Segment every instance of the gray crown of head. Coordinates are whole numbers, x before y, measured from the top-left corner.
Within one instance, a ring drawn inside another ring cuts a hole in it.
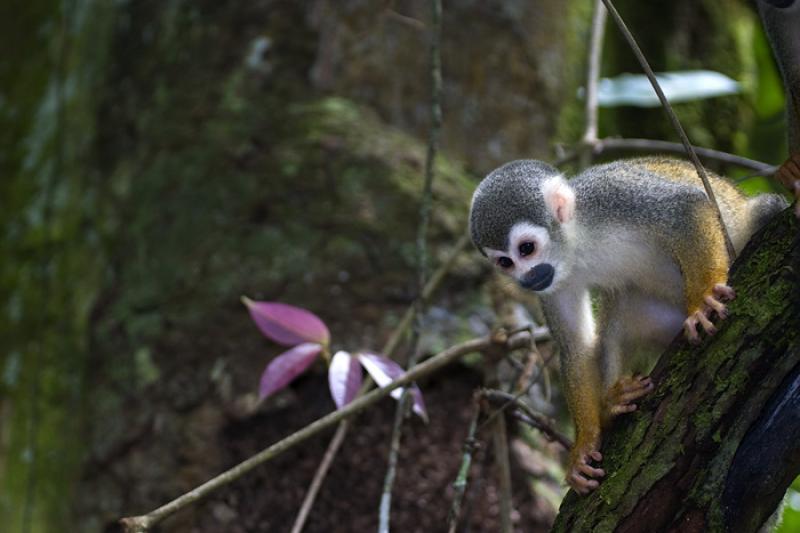
[[[523,221],[549,227],[552,221],[547,216],[543,198],[540,191],[541,180],[560,174],[557,169],[543,162],[535,160],[516,160],[508,163],[496,169],[483,179],[474,192],[470,215],[470,230],[473,243],[485,255],[484,247],[503,251],[508,248],[508,235],[514,224]]]

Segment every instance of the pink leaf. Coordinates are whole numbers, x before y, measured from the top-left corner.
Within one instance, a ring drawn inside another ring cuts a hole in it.
[[[413,401],[412,408],[415,413],[422,418],[425,423],[429,422],[428,416],[422,393],[418,386],[415,384],[411,387],[410,391]]]
[[[342,351],[338,351],[333,357],[330,364],[328,376],[331,394],[338,409],[350,403],[357,393],[361,386],[362,380],[362,371],[358,359],[353,357],[348,352]]]
[[[379,387],[385,387],[398,378],[403,375],[405,371],[394,361],[383,356],[370,353],[363,353],[358,356],[361,363]],[[413,401],[413,408],[414,412],[427,422],[428,418],[423,398],[421,391],[417,385],[412,385],[410,391]],[[390,393],[393,398],[398,399],[402,396],[403,388],[397,388]]]
[[[271,361],[261,376],[259,392],[259,396],[263,399],[284,388],[294,379],[311,365],[322,350],[322,345],[315,343],[303,343],[281,354]]]
[[[360,362],[378,385],[380,387],[385,387],[393,381],[401,376],[404,372],[403,368],[399,366],[396,362],[383,356],[370,353],[360,353],[359,358]]]
[[[254,301],[242,296],[242,302],[247,306],[252,318],[263,334],[277,343],[289,346],[293,346],[305,342],[312,342],[327,345],[330,337],[328,328],[321,319],[309,311],[283,303]]]

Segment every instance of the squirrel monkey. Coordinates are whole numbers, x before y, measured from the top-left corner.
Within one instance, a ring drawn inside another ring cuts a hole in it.
[[[662,350],[682,327],[690,341],[699,342],[698,326],[710,336],[716,332],[712,317],[726,317],[725,301],[736,296],[727,283],[729,261],[720,224],[691,163],[658,157],[618,161],[589,168],[568,183],[556,168],[536,160],[513,161],[493,171],[479,184],[473,196],[470,215],[470,233],[475,246],[503,272],[516,279],[523,288],[538,292],[551,332],[560,349],[562,375],[567,401],[576,426],[576,440],[567,474],[567,482],[582,495],[596,488],[605,472],[592,464],[600,461],[601,428],[615,416],[636,410],[636,402],[654,388],[650,378],[632,374],[632,353],[639,349]],[[711,180],[723,217],[737,253],[771,216],[788,205],[785,199],[776,193],[747,198],[728,181],[712,174]],[[594,313],[590,290],[596,295],[598,311]]]

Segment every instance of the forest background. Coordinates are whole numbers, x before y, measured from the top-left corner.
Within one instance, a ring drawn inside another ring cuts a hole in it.
[[[379,349],[416,298],[415,243],[430,121],[430,2],[305,1],[199,2],[36,0],[0,5],[0,343],[0,521],[11,531],[113,531],[120,516],[145,513],[334,409],[322,361],[276,398],[257,403],[258,375],[282,348],[259,337],[239,299],[241,295],[303,306],[325,319],[338,347]],[[553,161],[581,139],[586,124],[579,90],[584,84],[593,3],[583,0],[487,1],[455,0],[444,5],[441,42],[443,122],[435,175],[428,249],[433,269],[458,252],[445,280],[429,301],[418,352],[426,355],[492,330],[503,311],[497,300],[530,301],[493,279],[479,253],[459,249],[472,189],[485,172],[510,159],[533,157]],[[617,4],[657,72],[711,69],[739,82],[735,94],[687,101],[674,106],[693,143],[777,165],[786,158],[783,89],[754,6],[741,0],[627,2]],[[472,394],[488,372],[481,359],[472,356],[421,383],[431,422],[408,421],[398,466],[391,524],[400,530],[437,531],[445,523],[472,409]],[[288,531],[329,441],[326,436],[310,440],[164,523],[168,531]],[[375,529],[395,406],[388,400],[356,419],[308,518],[306,531],[357,531]],[[548,528],[563,492],[560,449],[527,427],[510,427],[514,527],[532,532]],[[678,140],[660,108],[616,105],[599,110],[600,136]],[[476,531],[498,530],[501,492],[488,445],[475,461],[465,520]],[[533,403],[568,432],[568,419],[558,390],[557,365],[551,365],[531,391]],[[608,26],[600,75],[611,78],[640,69],[620,35]],[[778,188],[752,171],[709,161],[709,167],[734,177],[748,193]],[[798,494],[790,491],[783,531],[800,531]],[[631,154],[608,152],[600,160]],[[498,379],[514,375],[510,364]]]

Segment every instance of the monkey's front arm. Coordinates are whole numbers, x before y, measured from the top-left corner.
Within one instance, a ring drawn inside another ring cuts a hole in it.
[[[542,299],[543,307],[551,330],[559,346],[563,387],[576,429],[576,441],[571,453],[566,480],[579,493],[586,494],[600,485],[597,479],[606,475],[602,469],[592,466],[592,461],[598,462],[602,460],[600,452],[601,420],[604,398],[600,363],[596,346],[596,335],[589,292],[585,289],[575,290],[563,290]]]

